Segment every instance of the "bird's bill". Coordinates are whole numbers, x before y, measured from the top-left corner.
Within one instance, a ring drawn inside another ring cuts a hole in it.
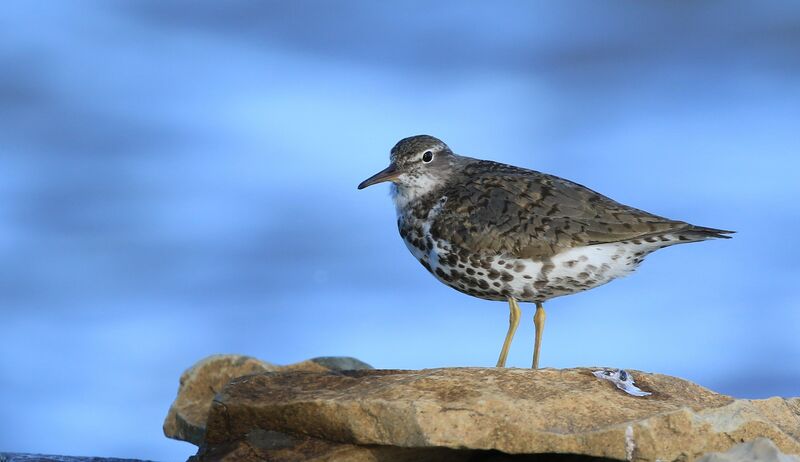
[[[372,185],[383,182],[387,181],[391,181],[397,178],[400,174],[395,164],[391,163],[387,168],[370,177],[362,182],[358,185],[358,189],[360,190]]]

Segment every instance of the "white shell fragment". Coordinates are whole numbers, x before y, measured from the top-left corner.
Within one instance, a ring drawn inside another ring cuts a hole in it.
[[[651,395],[651,393],[642,390],[635,386],[633,376],[622,369],[603,369],[592,372],[598,378],[610,381],[619,389],[633,396],[638,396],[638,397]]]

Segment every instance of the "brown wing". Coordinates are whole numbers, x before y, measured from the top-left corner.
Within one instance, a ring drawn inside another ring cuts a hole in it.
[[[452,243],[475,254],[490,254],[539,259],[549,257],[569,247],[623,241],[669,233],[695,228],[687,223],[668,219],[626,206],[581,185],[551,175],[487,161],[479,161],[464,168],[464,177],[448,186],[443,193],[448,198],[432,224],[431,233],[450,237]]]

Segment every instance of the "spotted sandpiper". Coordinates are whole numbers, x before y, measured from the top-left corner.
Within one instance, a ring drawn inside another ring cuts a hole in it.
[[[441,282],[463,293],[486,300],[508,301],[511,321],[496,365],[503,368],[521,314],[518,301],[535,303],[535,335],[532,368],[538,368],[540,346],[545,320],[544,302],[555,297],[572,294],[599,286],[633,271],[650,252],[676,244],[701,241],[714,238],[729,238],[730,231],[692,225],[688,223],[669,219],[621,204],[584,186],[552,175],[500,163],[457,155],[441,140],[425,134],[400,140],[391,150],[389,166],[361,183],[359,189],[390,180],[400,235],[415,258]]]

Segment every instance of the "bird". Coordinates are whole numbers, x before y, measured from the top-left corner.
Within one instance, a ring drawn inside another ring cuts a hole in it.
[[[730,238],[733,231],[705,227],[666,218],[617,202],[580,184],[546,173],[488,160],[482,160],[456,154],[441,140],[428,134],[403,138],[390,150],[390,166],[359,183],[358,190],[383,182],[391,182],[391,193],[396,210],[399,234],[412,254],[424,268],[444,284],[462,293],[485,300],[506,301],[510,310],[509,325],[496,366],[505,367],[509,349],[521,317],[520,302],[535,303],[534,319],[535,334],[532,367],[537,370],[546,315],[543,304],[551,299],[592,289],[633,272],[648,254],[669,246],[718,238]]]

